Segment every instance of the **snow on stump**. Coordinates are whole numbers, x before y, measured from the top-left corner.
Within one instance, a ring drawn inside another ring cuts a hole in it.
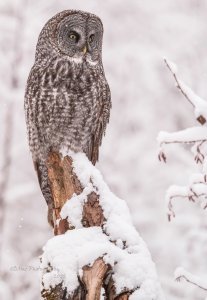
[[[53,216],[55,226],[54,230],[55,236],[47,242],[41,259],[42,279],[42,298],[46,300],[67,300],[72,299],[77,300],[81,299],[92,300],[106,299],[127,300],[163,300],[164,298],[150,254],[145,244],[133,226],[127,205],[124,201],[116,197],[109,189],[99,171],[89,161],[83,153],[64,155],[56,153],[50,153],[48,160],[48,172],[54,203]]]

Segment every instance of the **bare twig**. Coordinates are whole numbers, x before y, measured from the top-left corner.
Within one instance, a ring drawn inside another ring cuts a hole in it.
[[[169,211],[168,216],[168,220],[171,221],[172,217],[175,217],[175,213],[173,209],[173,206],[172,201],[176,199],[177,198],[188,199],[190,201],[194,202],[201,197],[205,197],[207,195],[204,193],[196,194],[192,189],[191,187],[190,190],[192,193],[193,194],[185,195],[179,195],[179,194],[171,196],[168,201],[168,206],[167,206]],[[203,209],[206,209],[206,206],[204,206]]]
[[[160,146],[161,145],[162,146],[164,144],[189,144],[198,143],[198,142],[202,144],[205,142],[207,142],[207,140],[199,139],[197,140],[182,141],[175,141],[177,140],[173,141],[165,141],[161,142]]]
[[[183,269],[183,273],[185,273],[178,276],[176,276],[175,280],[180,281],[182,279],[183,279],[192,284],[198,287],[203,290],[207,291],[207,284],[203,282],[202,281],[201,279],[194,275],[193,275],[190,273],[184,270]]]
[[[177,84],[177,87],[181,92],[184,96],[189,102],[194,108],[195,106],[191,100],[188,96],[183,90],[180,84],[180,83],[179,79],[178,79],[176,74],[171,67],[166,58],[164,58],[164,61],[168,69],[169,69],[173,76]]]

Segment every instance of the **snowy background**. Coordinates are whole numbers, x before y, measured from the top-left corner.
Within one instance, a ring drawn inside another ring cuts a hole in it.
[[[181,266],[196,275],[204,276],[207,268],[206,213],[194,204],[183,201],[175,205],[176,217],[170,224],[167,220],[165,208],[165,192],[170,184],[185,184],[190,174],[198,168],[193,161],[193,154],[180,146],[170,147],[168,153],[168,162],[165,166],[157,160],[158,149],[156,138],[160,130],[175,131],[196,125],[192,108],[176,89],[173,79],[163,62],[163,55],[178,64],[181,76],[190,87],[202,97],[207,98],[206,82],[207,78],[207,47],[206,36],[207,0],[164,0],[151,1],[132,0],[128,1],[68,0],[33,1],[25,0],[1,0],[0,6],[0,148],[0,296],[3,289],[6,294],[5,300],[39,300],[39,259],[43,246],[52,235],[46,216],[46,205],[39,189],[27,143],[23,104],[25,83],[34,59],[35,48],[39,32],[47,20],[61,10],[74,8],[88,11],[98,14],[102,19],[105,29],[103,55],[105,72],[111,88],[113,105],[110,123],[103,144],[98,167],[102,172],[106,181],[114,193],[126,200],[131,211],[133,222],[148,245],[154,260],[167,300],[200,300],[205,298],[205,292],[184,282],[178,283],[174,281],[173,273],[176,267]]]

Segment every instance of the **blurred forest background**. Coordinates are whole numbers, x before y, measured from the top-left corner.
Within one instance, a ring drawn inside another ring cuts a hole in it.
[[[163,62],[163,56],[167,57],[176,63],[185,82],[201,96],[207,99],[207,38],[207,0],[160,0],[154,1],[126,0],[53,0],[47,1],[33,0],[0,0],[0,7],[0,183],[0,298],[8,300],[39,300],[39,257],[46,242],[53,234],[47,223],[46,205],[39,188],[27,142],[23,105],[25,85],[30,70],[34,61],[35,47],[40,30],[49,18],[64,9],[79,9],[93,12],[101,17],[105,29],[103,51],[103,59],[106,76],[111,87],[113,106],[110,123],[102,147],[98,166],[112,190],[120,197],[126,200],[130,208],[134,223],[147,244],[155,262],[167,300],[178,300],[182,299],[195,300],[204,299],[205,292],[184,282],[178,283],[174,281],[173,272],[176,267],[182,266],[196,275],[206,276],[207,265],[206,212],[201,210],[197,205],[185,202],[176,203],[176,217],[170,224],[167,220],[165,209],[165,192],[170,184],[186,184],[187,178],[197,167],[193,161],[193,156],[183,148],[171,146],[169,150],[167,165],[161,164],[157,159],[158,149],[156,137],[160,130],[174,131],[195,125],[193,110],[176,88],[172,78]]]

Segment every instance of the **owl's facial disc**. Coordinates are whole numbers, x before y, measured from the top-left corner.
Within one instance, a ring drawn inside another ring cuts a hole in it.
[[[60,22],[58,28],[58,32],[57,37],[58,47],[62,53],[74,59],[74,61],[82,62],[83,59],[91,63],[97,63],[101,56],[102,38],[103,30],[101,22],[98,18],[94,17],[88,17],[85,15],[73,14],[68,16]]]
[[[86,34],[85,30],[86,26],[86,19],[79,15],[73,14],[73,15],[69,16],[62,21],[59,25],[58,38],[58,47],[61,51],[61,53],[63,53],[75,59],[82,59],[84,55],[84,50],[86,43]]]
[[[86,35],[87,43],[87,47],[88,51],[87,53],[86,60],[90,63],[97,63],[101,57],[102,47],[103,27],[101,21],[96,17],[90,17],[87,22],[87,37]]]

